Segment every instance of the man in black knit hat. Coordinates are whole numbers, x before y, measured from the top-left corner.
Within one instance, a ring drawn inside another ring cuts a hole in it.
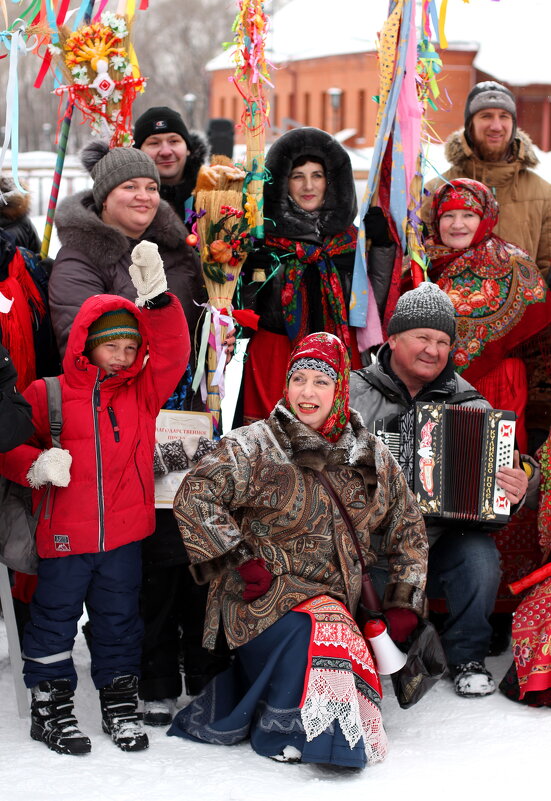
[[[166,107],[151,107],[137,119],[134,126],[134,146],[148,154],[155,163],[161,178],[161,197],[169,203],[185,223],[186,209],[192,208],[191,194],[194,189],[199,169],[208,159],[209,148],[206,136],[199,132],[188,130],[180,114],[176,110]]]
[[[451,166],[442,176],[428,183],[427,188],[430,194],[423,205],[422,214],[424,220],[428,222],[432,195],[445,179],[470,178],[482,182],[492,190],[499,204],[499,218],[494,233],[524,249],[536,263],[547,281],[551,282],[551,185],[533,171],[539,161],[529,135],[517,128],[517,114],[515,97],[509,89],[494,81],[483,81],[474,86],[466,99],[464,128],[451,134],[445,143],[445,155]]]

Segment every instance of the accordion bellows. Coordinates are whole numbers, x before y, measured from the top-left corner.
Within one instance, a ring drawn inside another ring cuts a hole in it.
[[[415,445],[413,457],[413,490],[422,512],[426,516],[504,524],[510,519],[510,503],[496,481],[496,472],[502,466],[512,467],[515,442],[515,412],[503,410],[476,408],[439,403],[419,402],[415,404]],[[399,463],[400,434],[379,429],[375,432],[384,440]]]

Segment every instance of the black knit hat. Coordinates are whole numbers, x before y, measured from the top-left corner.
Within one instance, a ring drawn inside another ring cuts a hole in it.
[[[452,343],[455,337],[455,317],[454,306],[445,292],[436,284],[428,282],[422,282],[418,287],[405,293],[399,298],[387,328],[388,336],[417,328],[428,328],[437,330],[448,334]]]
[[[122,308],[106,312],[96,319],[89,328],[88,335],[85,345],[85,352],[89,352],[99,345],[118,339],[134,339],[140,346],[142,338],[138,328],[138,322],[136,318],[130,311]]]
[[[187,128],[180,114],[176,111],[168,107],[152,107],[143,113],[136,121],[134,127],[134,147],[140,149],[146,138],[155,134],[173,133],[177,133],[184,139],[189,150],[191,150],[191,139]]]
[[[96,208],[100,210],[107,196],[113,189],[128,180],[141,177],[149,178],[157,183],[158,188],[160,188],[160,177],[156,166],[152,159],[145,153],[130,147],[119,147],[110,149],[107,142],[100,140],[93,140],[83,148],[80,155],[83,165],[91,175],[94,180],[92,191]]]
[[[473,144],[470,137],[470,128],[472,119],[475,113],[482,110],[490,108],[498,108],[503,109],[512,115],[513,121],[513,128],[512,139],[514,139],[516,132],[517,119],[516,110],[516,101],[512,92],[506,87],[494,81],[484,81],[475,85],[471,90],[467,98],[464,113],[464,123],[465,133],[470,145]]]

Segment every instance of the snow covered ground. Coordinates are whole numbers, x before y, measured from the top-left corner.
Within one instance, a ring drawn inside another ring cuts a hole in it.
[[[82,757],[61,756],[29,738],[29,720],[18,718],[9,662],[4,622],[0,619],[0,791],[3,801],[177,801],[334,801],[340,797],[349,801],[420,799],[424,801],[475,801],[498,798],[502,801],[548,793],[549,781],[544,759],[551,740],[551,711],[531,709],[510,702],[499,693],[483,699],[462,699],[454,695],[451,682],[443,679],[421,702],[410,710],[400,710],[386,678],[383,712],[390,748],[386,761],[362,772],[340,771],[317,766],[278,764],[254,754],[247,742],[233,747],[204,745],[166,737],[164,729],[149,729],[150,750],[132,755],[121,752],[101,730],[98,698],[89,676],[89,658],[83,636],[78,634],[74,655],[80,681],[76,696],[76,712],[82,727],[92,740],[92,754]],[[509,654],[487,660],[497,680],[502,678],[510,662]],[[186,705],[184,696],[178,705]]]

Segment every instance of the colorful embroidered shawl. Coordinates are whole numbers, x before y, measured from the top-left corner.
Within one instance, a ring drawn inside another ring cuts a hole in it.
[[[285,266],[285,270],[281,296],[285,326],[293,346],[308,333],[309,301],[306,286],[302,280],[304,272],[309,265],[316,265],[319,274],[322,311],[325,330],[338,336],[345,344],[350,354],[351,345],[346,304],[338,272],[332,260],[334,256],[347,253],[354,253],[356,247],[357,229],[353,224],[343,232],[332,237],[325,237],[320,245],[271,236],[266,236],[266,245],[291,255],[282,262]]]
[[[431,217],[432,236],[426,241],[427,254],[431,262],[429,277],[446,292],[454,304],[457,321],[457,332],[452,354],[455,369],[472,383],[489,371],[515,347],[546,328],[551,323],[551,296],[537,267],[524,251],[492,234],[498,215],[497,203],[490,190],[479,182],[469,179],[458,179],[441,186],[433,198]],[[457,198],[464,196],[464,208],[482,209],[481,221],[470,246],[465,249],[453,249],[443,244],[438,231],[438,223],[450,193],[454,197],[453,207],[458,209]]]

